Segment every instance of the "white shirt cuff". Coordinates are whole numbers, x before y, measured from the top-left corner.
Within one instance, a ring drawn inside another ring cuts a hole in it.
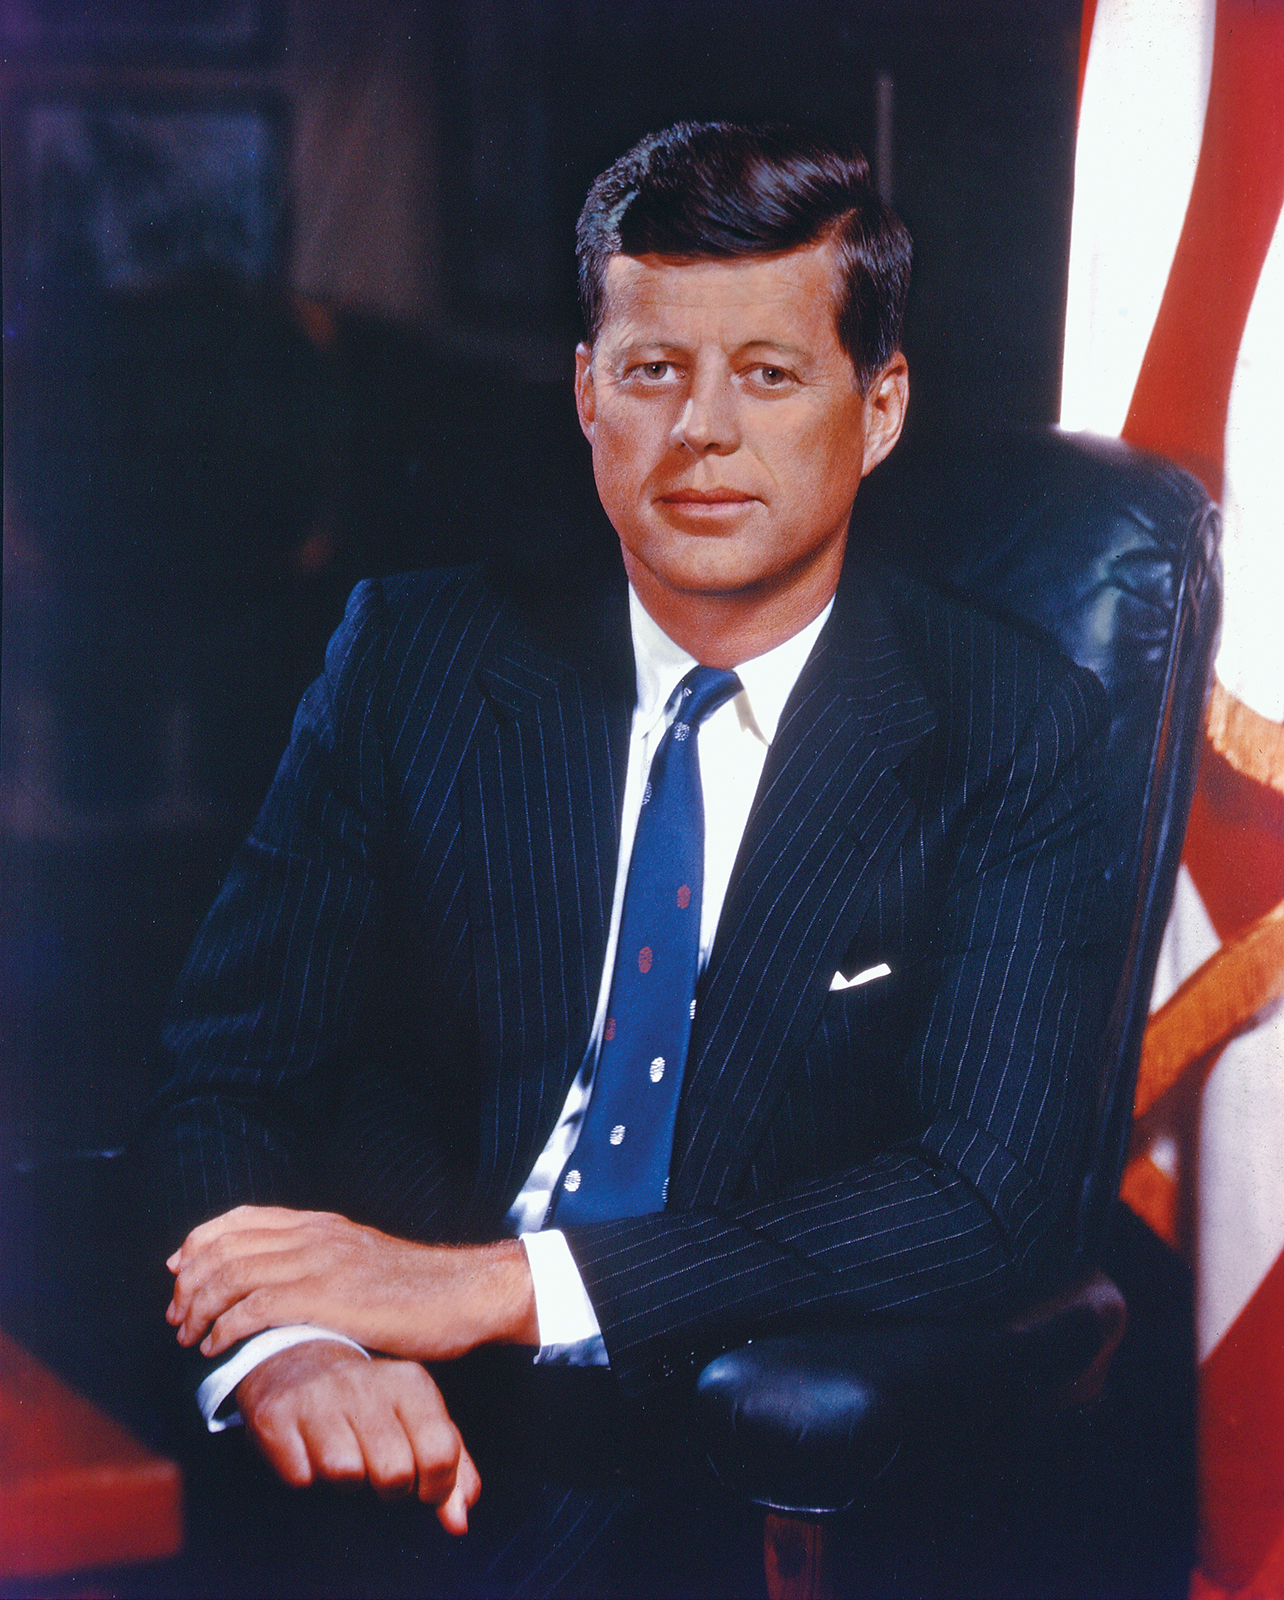
[[[369,1358],[369,1352],[347,1336],[327,1329],[310,1325],[288,1325],[267,1330],[251,1338],[227,1361],[204,1379],[197,1390],[196,1400],[209,1431],[213,1433],[241,1423],[240,1413],[236,1411],[220,1418],[217,1414],[219,1409],[246,1375],[270,1356],[304,1342],[322,1340],[345,1343]]]
[[[533,1283],[540,1345],[535,1361],[584,1366],[609,1366],[609,1360],[595,1313],[563,1233],[555,1229],[520,1234],[527,1257]]]

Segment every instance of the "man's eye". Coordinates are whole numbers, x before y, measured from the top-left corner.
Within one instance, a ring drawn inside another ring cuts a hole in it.
[[[640,380],[646,383],[657,383],[664,382],[672,378],[674,372],[673,363],[663,360],[641,362],[629,367],[624,374],[626,379]]]
[[[758,380],[768,387],[778,386],[788,381],[789,374],[783,369],[767,366],[757,368]]]

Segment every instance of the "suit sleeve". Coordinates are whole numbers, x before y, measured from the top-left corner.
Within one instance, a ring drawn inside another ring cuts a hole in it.
[[[1010,760],[998,769],[954,829],[937,933],[921,970],[910,1047],[891,1078],[912,1130],[902,1143],[766,1203],[656,1215],[565,1230],[601,1324],[612,1366],[628,1389],[645,1390],[748,1336],[878,1313],[945,1315],[999,1306],[1046,1269],[1062,1238],[1086,1127],[1104,1018],[1102,940],[1104,917],[1096,780],[1105,732],[1104,707],[1075,676],[1056,677],[1032,711]]]
[[[339,1059],[362,1048],[363,1002],[379,936],[382,902],[377,861],[383,803],[383,767],[372,682],[381,664],[381,596],[375,584],[357,588],[327,654],[326,670],[303,697],[290,743],[264,805],[187,957],[161,1034],[174,1068],[144,1124],[143,1150],[171,1249],[194,1224],[240,1203],[307,1204],[306,1154],[309,1132],[319,1114]]]

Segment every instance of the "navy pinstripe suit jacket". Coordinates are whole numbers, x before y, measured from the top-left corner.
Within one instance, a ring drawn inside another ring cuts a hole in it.
[[[938,1314],[999,1303],[1056,1253],[1082,1151],[1107,986],[1094,767],[1106,718],[1101,686],[1042,644],[908,579],[849,560],[834,610],[788,704],[763,773],[700,992],[664,1213],[567,1230],[619,1379],[636,1393],[757,1330],[845,1322],[868,1310]],[[465,569],[365,583],[355,591],[263,809],[188,959],[164,1034],[177,1063],[154,1122],[176,1233],[241,1201],[324,1205],[402,1236],[460,1240],[493,1237],[551,1130],[585,1050],[600,979],[615,873],[620,800],[634,688],[623,580],[546,589]],[[886,961],[891,978],[832,993],[831,977]]]

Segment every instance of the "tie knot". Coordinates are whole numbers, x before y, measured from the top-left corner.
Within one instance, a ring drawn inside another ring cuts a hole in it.
[[[676,716],[679,721],[694,726],[741,690],[742,686],[737,673],[698,665],[687,673],[681,681]]]

